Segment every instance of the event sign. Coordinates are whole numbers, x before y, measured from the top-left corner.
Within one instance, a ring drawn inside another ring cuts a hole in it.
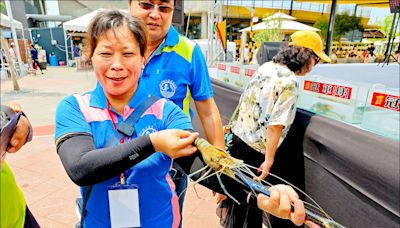
[[[347,99],[351,99],[352,87],[343,86],[334,84],[331,84],[313,81],[306,80],[305,82],[304,80],[304,90],[312,92],[340,98]]]
[[[230,72],[234,74],[240,75],[240,67],[238,66],[230,66]]]
[[[245,76],[248,77],[253,77],[254,73],[255,75],[256,70],[254,69],[246,68],[245,71]]]
[[[372,106],[375,106],[395,111],[400,112],[400,97],[398,96],[387,94],[382,93],[374,92],[372,96],[371,103]]]
[[[226,64],[218,63],[217,68],[217,69],[222,71],[226,71]]]

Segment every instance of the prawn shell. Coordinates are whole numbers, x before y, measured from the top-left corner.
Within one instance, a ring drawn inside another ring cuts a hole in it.
[[[235,176],[231,169],[240,166],[243,162],[243,161],[232,157],[225,151],[217,147],[212,145],[206,140],[201,138],[197,138],[194,143],[195,145],[198,149],[202,156],[205,163],[214,170],[223,172],[226,175],[230,176],[230,177],[235,179]]]

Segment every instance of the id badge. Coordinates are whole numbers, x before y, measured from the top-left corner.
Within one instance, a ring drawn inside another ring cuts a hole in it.
[[[113,228],[119,228],[123,227],[125,228],[132,227],[141,227],[140,220],[139,201],[138,186],[131,184],[119,184],[113,185],[108,187],[109,206],[111,226]]]

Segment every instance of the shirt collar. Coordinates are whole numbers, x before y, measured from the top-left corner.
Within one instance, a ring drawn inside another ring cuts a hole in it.
[[[178,44],[179,40],[179,33],[175,30],[173,26],[171,25],[165,39],[164,45],[171,46],[176,46],[174,45]]]
[[[105,95],[104,91],[100,83],[98,81],[96,87],[93,91],[92,90],[90,101],[90,106],[93,107],[105,109],[107,108],[107,99]],[[144,84],[140,82],[142,80],[139,80],[139,83],[134,95],[133,96],[130,101],[129,100],[128,106],[132,108],[136,108],[144,99],[148,97],[148,93],[146,91],[144,87]]]

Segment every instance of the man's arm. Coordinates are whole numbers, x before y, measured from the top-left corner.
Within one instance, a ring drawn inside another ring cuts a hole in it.
[[[208,99],[201,101],[195,101],[196,109],[202,124],[203,129],[205,133],[207,139],[211,144],[216,146],[224,150],[225,150],[225,145],[223,132],[222,127],[222,123],[219,112],[218,108],[213,98],[212,97]]]

